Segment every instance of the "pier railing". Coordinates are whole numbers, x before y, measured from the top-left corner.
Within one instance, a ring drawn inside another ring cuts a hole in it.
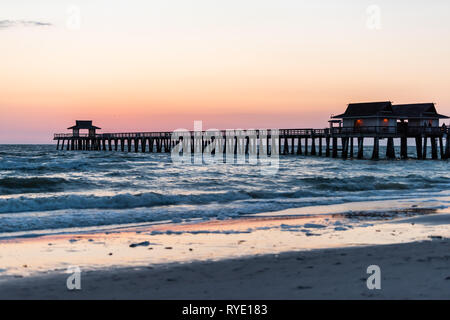
[[[123,151],[146,152],[148,146],[148,152],[171,152],[175,146],[182,147],[183,153],[190,148],[190,153],[202,152],[207,146],[210,151],[226,153],[231,152],[235,154],[249,154],[263,150],[265,154],[279,154],[316,155],[337,158],[339,152],[342,159],[353,158],[364,159],[364,138],[373,139],[372,160],[379,159],[379,141],[387,138],[386,155],[387,160],[396,158],[396,153],[394,145],[396,139],[400,139],[400,158],[408,159],[408,138],[415,138],[417,159],[426,159],[429,155],[427,141],[430,140],[432,160],[440,158],[444,160],[450,158],[450,142],[449,129],[445,127],[408,126],[402,123],[396,126],[365,126],[352,128],[342,127],[336,127],[321,129],[259,129],[245,130],[241,129],[227,130],[187,131],[163,132],[144,132],[85,134],[71,133],[55,134],[54,138],[57,142],[56,149],[79,150],[119,150]],[[358,138],[357,153],[354,153],[354,138]],[[222,136],[228,140],[224,143],[220,138]],[[267,143],[261,142],[267,138]]]
[[[354,127],[350,128],[342,127],[330,128],[330,134],[343,135],[366,135],[370,134],[387,135],[404,135],[408,136],[429,135],[439,136],[448,132],[448,128],[438,127],[409,126],[364,126],[360,127]]]
[[[339,136],[378,135],[394,136],[397,135],[416,136],[423,135],[438,136],[449,133],[449,129],[445,127],[402,126],[364,126],[351,128],[343,127],[339,127],[320,129],[278,129],[277,134],[284,137],[295,137],[299,136],[318,137],[338,135]],[[170,138],[174,132],[131,132],[127,133],[105,133],[93,135],[85,134],[77,134],[67,133],[54,135],[54,139],[92,138],[103,139],[122,139],[151,138]],[[254,135],[258,136],[261,134],[271,135],[274,129],[269,129],[265,130],[259,129],[254,130],[244,130],[246,135]],[[234,130],[218,130],[224,137],[229,132]],[[195,134],[195,131],[190,131],[191,136]],[[239,132],[241,130],[235,130],[235,132]]]
[[[170,138],[174,132],[131,132],[129,133],[107,133],[97,134],[94,136],[87,134],[81,134],[75,135],[71,133],[63,134],[54,134],[54,139],[75,138],[90,138],[112,139],[121,138]],[[247,135],[257,135],[264,134],[271,135],[274,130],[277,130],[277,135],[290,136],[299,136],[322,135],[329,133],[329,129],[259,129],[252,129],[248,130],[242,129],[232,129],[226,130],[211,131],[215,133],[218,132],[224,136],[225,136],[230,132],[234,133],[242,131]],[[195,134],[194,131],[190,131],[191,136]]]

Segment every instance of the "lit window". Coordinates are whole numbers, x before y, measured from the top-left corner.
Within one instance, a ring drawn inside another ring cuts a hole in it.
[[[386,118],[384,119],[383,120],[384,123],[388,123],[389,120]]]

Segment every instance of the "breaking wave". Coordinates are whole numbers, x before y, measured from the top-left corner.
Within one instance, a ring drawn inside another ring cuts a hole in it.
[[[53,192],[62,191],[69,187],[73,187],[85,185],[85,183],[80,179],[69,180],[64,178],[33,177],[28,178],[10,177],[0,178],[0,194],[34,193],[45,192]]]
[[[280,166],[276,175],[268,177],[260,174],[259,168],[252,166],[227,165],[205,166],[173,166],[169,155],[163,154],[108,152],[76,152],[56,151],[53,146],[0,146],[0,232],[13,232],[21,230],[42,230],[46,229],[110,225],[161,220],[176,217],[191,218],[232,217],[237,215],[259,213],[299,207],[371,200],[400,199],[411,197],[433,197],[450,190],[450,174],[447,161],[351,161],[314,157],[285,156],[280,158]]]

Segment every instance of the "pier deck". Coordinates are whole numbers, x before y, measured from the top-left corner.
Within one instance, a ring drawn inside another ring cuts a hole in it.
[[[206,146],[212,145],[213,151],[226,151],[227,146],[233,148],[235,154],[243,153],[247,154],[253,150],[257,153],[261,152],[262,148],[268,148],[263,152],[281,154],[314,155],[330,157],[355,158],[362,159],[364,155],[364,139],[373,139],[372,154],[372,159],[379,159],[379,141],[387,138],[386,158],[393,159],[397,157],[395,153],[394,139],[400,139],[400,158],[407,159],[407,138],[415,138],[417,159],[426,159],[428,155],[428,141],[430,141],[431,151],[431,159],[448,159],[450,156],[449,129],[445,127],[420,127],[380,126],[375,127],[348,128],[342,127],[319,129],[274,129],[242,130],[194,131],[187,131],[182,133],[166,132],[146,132],[83,134],[77,133],[55,134],[53,139],[57,141],[57,150],[91,150],[141,152],[170,152],[177,145],[190,140],[191,152],[198,151],[203,152]],[[227,141],[224,143],[217,143],[220,141]]]

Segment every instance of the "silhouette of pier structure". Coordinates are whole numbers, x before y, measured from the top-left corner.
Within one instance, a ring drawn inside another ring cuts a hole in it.
[[[57,141],[57,150],[106,151],[171,153],[176,147],[178,152],[202,152],[206,150],[212,154],[223,153],[239,155],[254,155],[267,154],[317,156],[348,159],[364,159],[365,149],[370,148],[370,159],[376,160],[380,158],[380,140],[386,140],[385,156],[381,158],[392,159],[408,159],[408,139],[415,142],[415,159],[450,159],[449,129],[446,125],[439,126],[439,119],[449,118],[437,113],[434,104],[393,105],[389,102],[372,102],[368,103],[349,104],[345,113],[337,116],[332,116],[327,129],[268,129],[246,130],[188,131],[182,133],[170,132],[96,133],[100,128],[94,126],[90,120],[77,120],[75,126],[70,127],[73,133],[55,134],[53,139]],[[395,147],[396,140],[400,142],[398,154]],[[373,141],[371,145],[365,145],[367,140]],[[80,133],[84,128],[89,133]]]

